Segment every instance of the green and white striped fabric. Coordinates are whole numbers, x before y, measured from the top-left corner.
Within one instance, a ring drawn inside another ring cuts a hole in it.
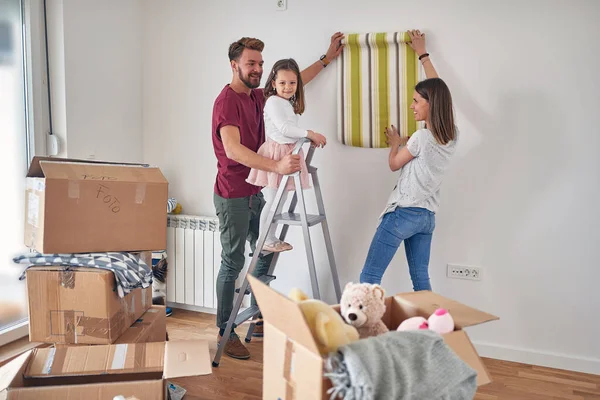
[[[338,63],[338,138],[344,145],[369,148],[387,148],[384,130],[391,125],[396,126],[402,136],[408,136],[424,125],[416,122],[409,107],[412,102],[414,87],[425,76],[416,54],[407,43],[410,39],[406,32],[385,33],[349,34],[344,39],[345,46]]]

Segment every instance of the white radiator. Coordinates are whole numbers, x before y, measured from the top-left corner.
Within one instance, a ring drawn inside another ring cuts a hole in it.
[[[202,311],[206,309],[216,310],[217,303],[215,290],[216,280],[221,261],[221,248],[218,222],[218,218],[212,217],[185,215],[168,215],[167,228],[167,259],[168,263],[167,286],[167,302],[171,307]],[[244,302],[246,306],[249,302],[246,295]]]

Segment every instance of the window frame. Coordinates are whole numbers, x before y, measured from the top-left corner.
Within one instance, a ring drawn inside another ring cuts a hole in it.
[[[48,74],[46,51],[45,0],[20,0],[21,4],[23,55],[25,86],[26,119],[25,124],[26,132],[26,145],[25,150],[27,154],[26,160],[27,164],[23,166],[23,170],[27,171],[30,163],[35,155],[46,156],[47,136],[50,131],[50,112]],[[0,331],[0,347],[27,336],[29,332],[29,322],[26,318],[9,325]]]

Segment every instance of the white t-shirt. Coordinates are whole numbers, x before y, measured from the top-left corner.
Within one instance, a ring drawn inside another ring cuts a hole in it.
[[[281,144],[295,143],[299,139],[307,136],[308,131],[298,126],[299,115],[295,113],[292,104],[287,100],[275,95],[269,97],[266,101],[264,109],[265,133],[267,137]]]
[[[458,139],[458,130],[457,134],[457,140],[452,141],[445,145],[440,145],[429,129],[420,129],[413,134],[409,140],[406,147],[415,158],[405,164],[401,170],[397,184],[390,196],[383,214],[393,211],[398,207],[416,207],[428,209],[433,212],[437,212],[439,205],[439,194],[444,175],[455,152]]]

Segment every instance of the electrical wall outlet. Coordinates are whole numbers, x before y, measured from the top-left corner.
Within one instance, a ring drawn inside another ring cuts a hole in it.
[[[459,265],[455,264],[447,264],[447,277],[452,278],[465,279],[470,280],[474,280],[478,281],[481,280],[481,270],[479,267]]]
[[[276,10],[279,11],[283,11],[287,9],[287,0],[275,0],[276,2]]]

